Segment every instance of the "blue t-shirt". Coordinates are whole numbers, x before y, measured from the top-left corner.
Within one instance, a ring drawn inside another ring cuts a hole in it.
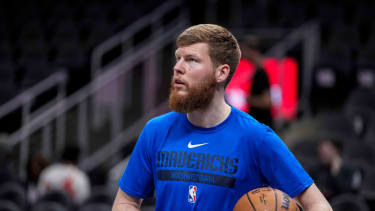
[[[154,190],[156,194],[156,210],[232,210],[235,204],[241,196],[251,190],[259,187],[268,186],[279,189],[294,197],[311,185],[313,181],[301,166],[280,138],[268,127],[260,123],[244,112],[233,107],[229,116],[223,123],[211,128],[202,128],[192,125],[187,118],[186,114],[171,112],[155,118],[148,122],[142,132],[134,149],[127,167],[119,183],[120,188],[129,195],[139,198],[148,198],[153,196]]]

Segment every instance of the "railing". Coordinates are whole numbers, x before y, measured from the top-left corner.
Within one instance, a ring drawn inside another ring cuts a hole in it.
[[[112,50],[117,47],[121,47],[121,55],[114,61],[120,62],[124,58],[133,53],[136,45],[140,41],[136,41],[137,34],[148,27],[151,32],[149,37],[155,37],[160,36],[163,32],[163,25],[167,14],[180,7],[181,5],[181,1],[178,0],[174,1],[169,1],[158,8],[151,13],[127,28],[112,37],[95,48],[93,55],[91,59],[91,67],[93,79],[94,78],[99,75],[102,71],[103,66],[102,61],[104,54]],[[186,13],[183,7],[179,17],[173,17],[179,19],[186,17]]]
[[[317,22],[312,21],[304,24],[300,27],[293,31],[281,41],[276,44],[270,49],[267,52],[267,56],[271,56],[279,58],[286,56],[286,52],[302,42],[302,70],[303,75],[301,85],[302,93],[300,93],[300,99],[301,103],[300,107],[304,112],[305,115],[311,115],[311,108],[309,98],[311,94],[312,83],[313,73],[313,68],[317,61],[320,44],[320,28]]]
[[[167,105],[166,98],[159,103],[158,104],[156,98],[158,89],[161,71],[166,71],[157,63],[161,63],[160,58],[158,60],[159,52],[168,45],[174,44],[175,36],[187,26],[186,18],[182,17],[178,20],[177,20],[170,24],[170,29],[153,38],[152,42],[138,50],[120,62],[108,68],[101,78],[105,78],[108,71],[108,77],[112,77],[111,81],[122,77],[120,76],[129,73],[128,77],[123,80],[127,81],[123,85],[128,85],[126,90],[127,101],[125,101],[121,104],[112,104],[111,114],[112,118],[112,141],[104,146],[96,152],[82,160],[80,164],[81,167],[86,170],[93,170],[97,164],[103,162],[120,151],[121,147],[127,145],[132,139],[136,137],[146,121],[152,116],[167,110]],[[129,70],[137,64],[144,64],[142,81],[137,81],[137,83],[142,84],[142,101],[141,105],[134,105],[137,106],[141,106],[142,114],[130,127],[125,130],[119,130],[123,125],[121,115],[118,115],[123,108],[122,106],[130,104],[134,98],[131,93],[133,81],[130,77],[133,73]],[[100,105],[97,111],[93,113],[95,115],[100,114]],[[166,56],[173,59],[173,52]],[[170,67],[166,70],[172,72],[172,67]],[[97,100],[96,105],[101,104],[99,99]],[[95,80],[98,82],[102,83],[102,80]],[[96,96],[100,97],[100,93]]]
[[[12,137],[17,135],[21,135],[25,141],[20,150],[20,165],[25,167],[28,156],[28,148],[29,148],[26,134],[28,130],[28,124],[36,118],[45,110],[52,107],[65,97],[66,93],[66,89],[67,75],[64,71],[59,71],[50,76],[44,80],[25,91],[20,94],[0,107],[0,119],[1,119],[14,112],[19,109],[21,109],[21,122],[20,129],[13,133],[8,137]],[[34,100],[42,94],[50,90],[55,87],[57,87],[57,93],[55,97],[51,99],[46,103],[34,111],[31,111],[31,107]],[[61,143],[61,141],[64,137],[64,133],[62,132],[65,119],[62,115],[57,122],[59,126],[57,130],[58,137],[57,139],[57,143]],[[9,138],[6,144],[12,147],[18,144],[20,141]],[[44,153],[48,155],[51,152],[44,148],[43,149]],[[25,177],[24,171],[21,175],[21,177]]]
[[[77,144],[81,150],[81,159],[80,166],[86,170],[91,170],[115,155],[121,149],[118,145],[124,146],[136,136],[144,123],[149,117],[167,109],[166,99],[168,95],[158,90],[169,91],[159,87],[166,83],[162,83],[165,77],[159,75],[171,74],[172,70],[171,64],[161,64],[174,57],[174,42],[177,35],[188,25],[185,10],[180,1],[169,1],[150,14],[141,19],[95,49],[93,54],[92,65],[94,78],[90,83],[68,97],[60,100],[51,107],[45,108],[34,117],[30,119],[17,131],[8,137],[8,143],[19,157],[17,165],[20,176],[24,177],[26,173],[26,165],[29,155],[33,153],[33,148],[40,151],[48,158],[50,154],[57,158],[65,146],[71,144]],[[123,46],[120,54],[105,64],[101,62],[108,52],[119,46]],[[145,37],[140,42],[137,37],[140,33],[147,32]],[[66,119],[62,125],[59,119]]]

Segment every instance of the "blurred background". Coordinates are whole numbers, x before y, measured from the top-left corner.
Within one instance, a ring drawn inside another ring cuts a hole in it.
[[[109,0],[105,1],[63,0],[58,1],[40,0],[22,1],[0,1],[0,210],[78,210],[109,210],[117,189],[117,182],[122,174],[137,137],[148,119],[168,111],[168,97],[170,80],[174,63],[175,37],[188,26],[201,23],[215,23],[227,27],[245,46],[250,37],[256,37],[262,60],[261,67],[265,70],[268,81],[271,103],[272,128],[278,133],[319,186],[336,210],[375,210],[375,78],[375,2],[370,0],[329,0],[325,1],[299,0],[178,0],[174,1],[150,0]],[[252,109],[248,104],[251,93],[250,88],[256,65],[244,57],[245,65],[237,72],[227,90],[227,101],[246,112]],[[154,199],[147,199],[142,210],[153,210]],[[59,192],[56,187],[64,187]]]

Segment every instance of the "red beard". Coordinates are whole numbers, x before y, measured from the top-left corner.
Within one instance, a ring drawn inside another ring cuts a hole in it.
[[[214,72],[208,76],[190,87],[189,84],[185,84],[187,91],[187,95],[180,95],[174,86],[174,79],[171,80],[171,85],[169,99],[169,105],[170,109],[180,113],[188,113],[200,109],[204,109],[208,107],[213,98],[217,84],[215,78]]]

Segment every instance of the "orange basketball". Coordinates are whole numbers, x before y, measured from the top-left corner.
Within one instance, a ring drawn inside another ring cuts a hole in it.
[[[277,189],[274,189],[270,187],[261,187],[263,188],[258,188],[250,191],[242,196],[238,201],[235,206],[233,210],[236,211],[302,211],[302,208],[297,204],[296,200],[292,199],[289,195]]]

